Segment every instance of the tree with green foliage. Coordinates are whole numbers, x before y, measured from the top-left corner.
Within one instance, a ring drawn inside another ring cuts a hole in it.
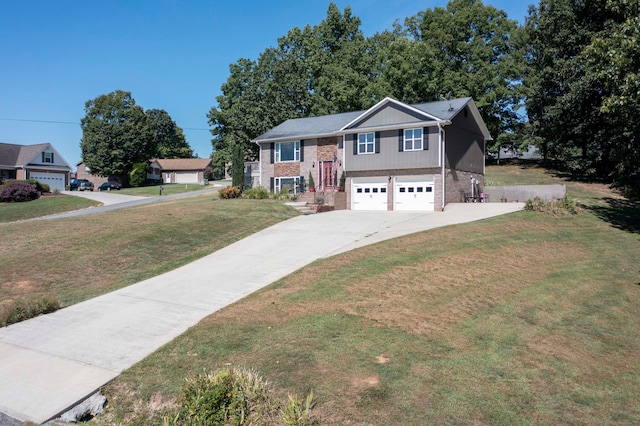
[[[154,157],[159,158],[171,159],[176,158],[193,158],[193,151],[187,142],[182,130],[172,119],[166,111],[158,109],[150,109],[145,112],[149,118],[149,124],[153,137],[153,144],[157,147],[157,151]]]
[[[479,0],[451,0],[445,8],[438,7],[421,12],[405,21],[405,28],[408,38],[397,42],[392,48],[394,52],[390,68],[383,76],[393,91],[392,95],[406,102],[414,103],[441,99],[445,97],[472,97],[496,142],[488,148],[497,151],[500,145],[513,145],[508,135],[515,133],[523,119],[517,110],[523,106],[524,93],[520,83],[524,69],[524,63],[514,41],[518,31],[517,21],[509,19],[504,11],[491,6],[486,6]]]
[[[83,161],[93,174],[106,177],[114,175],[120,177],[123,182],[127,182],[129,173],[135,163],[145,161],[155,154],[154,140],[149,124],[149,119],[142,108],[136,104],[130,92],[118,90],[86,102],[85,107],[85,117],[81,119],[81,125],[83,136],[80,144]]]
[[[531,133],[535,134],[545,158],[560,160],[574,176],[586,179],[607,179],[632,192],[638,193],[638,166],[639,150],[637,142],[638,68],[638,0],[619,2],[556,0],[541,0],[538,7],[531,8],[525,27],[528,67],[524,82],[528,89],[527,107]]]

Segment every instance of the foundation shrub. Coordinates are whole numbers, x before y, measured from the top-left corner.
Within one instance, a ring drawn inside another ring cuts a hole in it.
[[[260,188],[251,188],[244,191],[243,196],[244,198],[253,199],[265,199],[269,198],[269,192],[264,188],[258,187]]]
[[[241,195],[241,191],[239,187],[235,186],[228,186],[219,190],[219,197],[222,199],[228,199],[239,198]]]
[[[18,181],[14,181],[3,186],[0,195],[0,202],[22,202],[31,201],[39,198],[40,193],[38,191],[32,184]]]

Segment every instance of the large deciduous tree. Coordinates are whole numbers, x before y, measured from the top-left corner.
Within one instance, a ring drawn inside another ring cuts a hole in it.
[[[619,1],[575,0],[541,0],[538,7],[530,9],[525,28],[528,48],[528,71],[524,81],[529,91],[527,106],[531,128],[536,134],[546,158],[559,159],[576,176],[589,179],[608,179],[632,193],[638,194],[638,169],[639,149],[637,140],[638,122],[638,56],[639,34],[638,15],[640,8],[638,0]]]
[[[517,21],[508,19],[505,12],[492,6],[486,6],[479,0],[451,0],[445,8],[438,7],[421,12],[405,21],[405,28],[409,37],[392,47],[396,51],[390,68],[384,76],[397,97],[408,102],[421,102],[439,99],[449,93],[454,97],[473,97],[496,143],[492,148],[497,151],[499,144],[507,144],[508,136],[516,131],[522,118],[517,109],[523,105],[524,95],[521,84],[524,62],[516,47],[513,39],[518,30]]]
[[[155,152],[153,136],[150,130],[149,119],[142,108],[136,105],[134,100],[129,92],[118,90],[86,102],[85,107],[85,117],[81,119],[81,125],[83,136],[80,144],[84,163],[94,174],[105,177],[115,175],[127,182],[128,174],[131,170],[134,163],[148,160]]]
[[[172,119],[166,111],[159,109],[150,109],[145,112],[149,118],[149,124],[153,139],[153,145],[156,146],[155,158],[165,158],[169,159],[176,158],[189,158],[193,157],[193,151],[187,142],[181,128]]]

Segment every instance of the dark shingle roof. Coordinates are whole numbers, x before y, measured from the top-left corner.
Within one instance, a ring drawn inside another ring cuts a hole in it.
[[[286,121],[275,127],[253,140],[255,142],[260,142],[301,138],[306,138],[327,136],[341,134],[343,129],[349,124],[363,115],[379,106],[383,106],[388,102],[403,103],[387,98],[368,110],[321,116],[292,119]],[[472,101],[471,97],[410,105],[409,106],[436,118],[442,121],[450,121],[454,117]]]

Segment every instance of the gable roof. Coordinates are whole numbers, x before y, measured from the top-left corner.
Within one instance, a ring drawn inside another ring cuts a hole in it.
[[[62,163],[66,164],[71,171],[71,167],[50,143],[46,143],[30,145],[23,145],[0,143],[0,165],[4,166],[17,167],[17,168],[25,166],[36,160],[42,151],[48,149],[54,152]]]
[[[158,159],[152,160],[157,163],[163,171],[178,170],[203,170],[210,166],[211,166],[212,161],[210,158],[206,159],[198,158],[189,158],[187,159]]]
[[[471,97],[409,105],[387,97],[367,110],[313,117],[290,119],[282,123],[263,134],[252,140],[252,142],[259,143],[307,138],[317,138],[347,134],[350,126],[375,114],[389,105],[401,106],[423,117],[427,121],[435,121],[446,125],[451,124],[451,120],[466,107],[468,107],[482,132],[485,139],[490,140],[491,136],[474,102]]]

